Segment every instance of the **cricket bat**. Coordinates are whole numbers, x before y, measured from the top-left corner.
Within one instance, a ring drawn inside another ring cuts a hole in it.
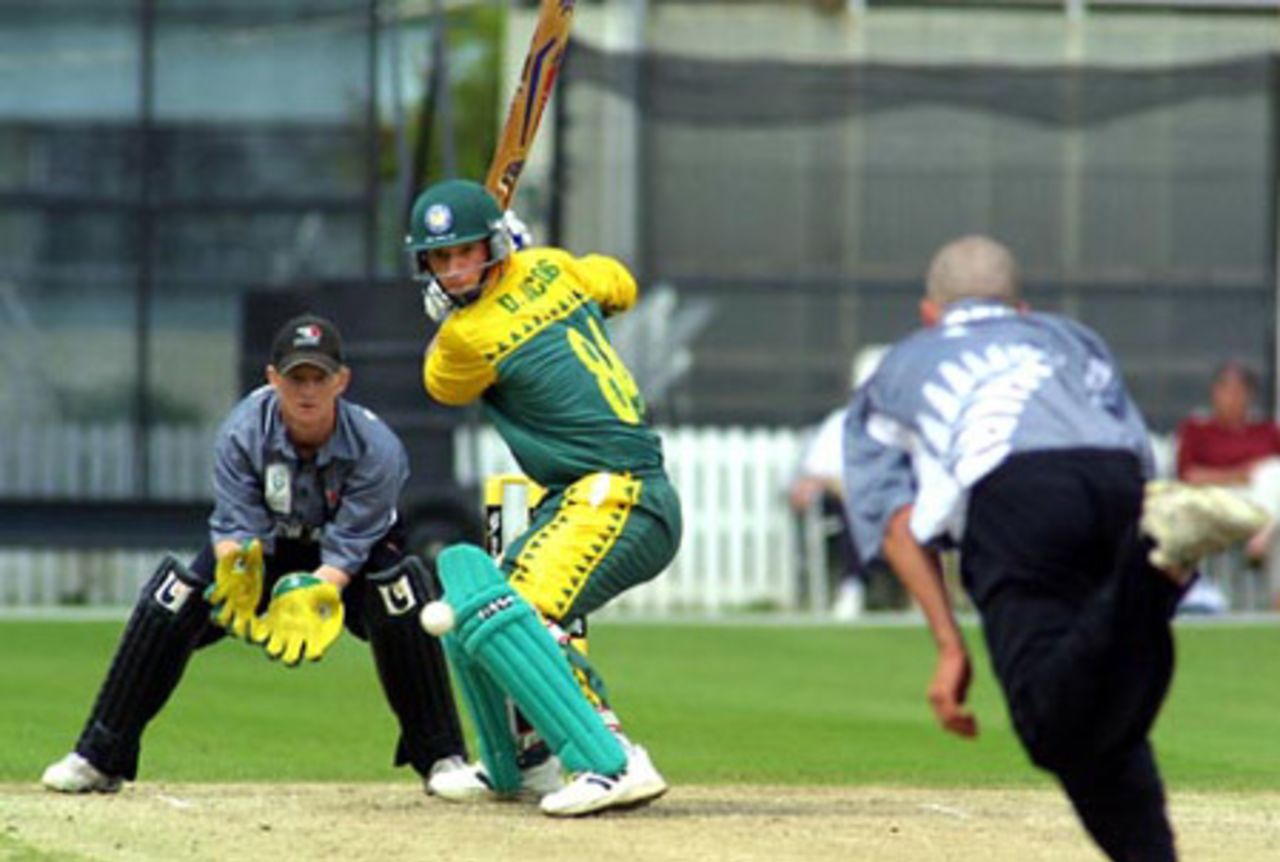
[[[576,0],[541,0],[537,23],[516,90],[484,184],[504,210],[508,208],[513,197],[567,46]]]

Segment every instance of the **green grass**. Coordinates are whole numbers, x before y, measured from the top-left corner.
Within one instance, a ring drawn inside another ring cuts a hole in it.
[[[922,629],[761,626],[600,625],[593,630],[592,657],[611,685],[613,700],[633,734],[651,748],[665,773],[678,782],[1001,786],[1043,784],[1047,780],[1030,767],[1017,746],[984,656],[979,653],[972,697],[984,731],[977,741],[961,740],[938,732],[922,696],[932,667],[931,643]],[[345,635],[321,664],[290,670],[267,662],[256,648],[228,641],[196,655],[178,692],[144,738],[143,777],[152,780],[410,780],[413,776],[389,766],[395,727],[382,697],[366,646]],[[1247,790],[1280,788],[1280,626],[1183,627],[1178,632],[1180,672],[1156,733],[1157,748],[1170,783],[1182,789]],[[2,621],[0,636],[0,781],[32,781],[73,743],[118,639],[120,623]]]
[[[33,846],[7,833],[0,833],[0,862],[83,862],[84,857],[73,854],[54,851],[47,851]],[[10,831],[16,827],[9,827]]]

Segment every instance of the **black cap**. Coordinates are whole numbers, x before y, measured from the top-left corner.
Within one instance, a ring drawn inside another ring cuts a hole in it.
[[[315,365],[329,373],[336,373],[344,363],[341,337],[335,325],[325,318],[311,314],[304,314],[289,320],[277,332],[273,339],[271,353],[271,363],[279,374],[285,374],[293,368],[303,364]]]

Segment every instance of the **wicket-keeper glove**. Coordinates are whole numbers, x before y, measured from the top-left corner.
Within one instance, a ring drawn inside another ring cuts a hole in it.
[[[255,619],[252,628],[252,640],[263,645],[270,658],[282,660],[287,666],[296,666],[302,658],[318,661],[340,634],[343,626],[344,608],[338,588],[330,582],[309,573],[294,573],[281,578],[272,591],[272,598],[265,615]]]
[[[215,581],[205,590],[204,597],[212,606],[212,620],[235,637],[247,638],[262,595],[264,566],[262,546],[258,539],[245,540],[236,551],[219,559],[215,569]]]

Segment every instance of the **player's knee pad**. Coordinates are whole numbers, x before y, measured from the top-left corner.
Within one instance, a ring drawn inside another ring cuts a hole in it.
[[[367,591],[363,603],[363,620],[385,695],[399,720],[402,731],[396,757],[396,764],[410,763],[423,774],[439,758],[464,752],[461,730],[441,646],[421,629],[418,620],[421,609],[431,596],[429,574],[417,557],[408,557],[392,568],[367,575]]]
[[[580,691],[562,651],[527,602],[511,589],[487,555],[474,545],[455,545],[441,554],[438,564],[441,579],[458,621],[453,635],[457,644],[513,700],[570,771],[591,771],[615,775],[624,768],[626,757],[622,747]]]
[[[92,760],[106,771],[129,778],[136,777],[138,739],[147,722],[155,715],[175,688],[201,632],[207,627],[209,608],[200,595],[204,584],[174,557],[166,556],[143,588],[123,635],[80,742],[84,749],[93,754]]]
[[[155,670],[154,665],[179,652],[185,658],[195,646],[196,639],[209,623],[209,607],[201,597],[205,584],[174,557],[166,555],[142,589],[123,636],[116,660],[138,660],[137,675],[146,678]]]
[[[369,591],[363,607],[365,622],[372,627],[382,627],[386,625],[415,622],[424,604],[431,600],[434,590],[430,575],[421,561],[416,556],[408,556],[389,568],[366,575]]]
[[[202,592],[206,584],[194,573],[172,555],[165,555],[150,578],[142,589],[139,604],[155,610],[173,622],[184,621],[207,610],[203,605]]]
[[[123,636],[117,659],[147,659],[138,669],[140,677],[150,676],[155,663],[163,663],[165,658],[181,653],[184,659],[195,646],[196,639],[209,623],[209,607],[201,597],[205,584],[174,557],[166,554],[142,589]]]

